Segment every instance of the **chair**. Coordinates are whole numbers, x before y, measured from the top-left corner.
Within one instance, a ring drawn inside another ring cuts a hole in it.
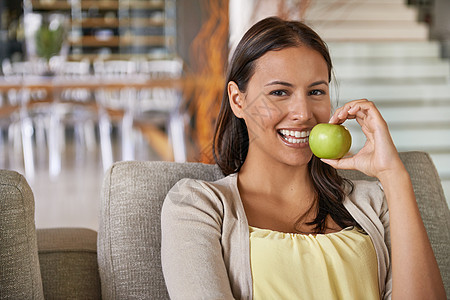
[[[6,144],[5,133],[6,133],[10,123],[9,117],[8,115],[5,119],[2,114],[1,116],[0,114],[0,168],[5,168],[7,157],[8,150],[6,146],[4,145]],[[0,111],[4,106],[4,97],[2,92],[0,92]]]
[[[10,152],[16,152],[21,148],[19,152],[23,153],[23,167],[28,180],[33,181],[35,174],[35,147],[34,142],[38,143],[36,148],[41,149],[45,148],[45,143],[43,139],[45,128],[45,114],[42,113],[38,105],[34,105],[31,109],[28,106],[32,100],[39,102],[47,97],[45,90],[31,91],[24,86],[25,81],[41,74],[45,69],[45,64],[42,60],[28,61],[12,62],[8,59],[2,60],[2,70],[6,81],[19,83],[23,86],[17,90],[13,89],[9,90],[7,94],[7,102],[12,106],[17,106],[18,109],[10,115],[10,124],[8,130],[8,136],[9,144],[14,144],[14,151]],[[21,168],[16,163],[16,158],[10,159],[14,168]]]
[[[195,178],[211,181],[224,177],[217,166],[194,163],[154,162],[120,162],[114,164],[108,171],[104,179],[101,201],[100,225],[98,235],[98,259],[103,297],[107,299],[120,299],[132,296],[142,299],[168,299],[167,293],[161,268],[160,253],[160,213],[163,201],[170,188],[182,178]],[[437,260],[448,296],[450,295],[450,214],[436,169],[429,155],[423,152],[407,152],[399,154],[411,176],[419,208]],[[343,176],[352,179],[374,179],[355,171],[339,171]]]
[[[35,165],[48,159],[48,168],[50,177],[54,179],[60,174],[62,162],[62,152],[66,143],[66,128],[74,129],[74,140],[89,150],[93,150],[96,145],[95,136],[95,126],[94,122],[96,117],[93,108],[88,106],[91,99],[90,90],[77,88],[71,89],[63,89],[60,94],[58,88],[54,89],[53,98],[49,100],[45,89],[35,91],[27,89],[25,85],[17,91],[11,89],[8,93],[8,99],[11,105],[18,105],[17,121],[12,120],[9,132],[10,143],[17,149],[19,135],[21,140],[26,178],[32,180],[35,173]],[[63,82],[67,80],[82,80],[90,75],[90,63],[87,59],[80,61],[66,61],[64,57],[55,56],[50,59],[49,64],[40,60],[11,63],[7,58],[3,62],[3,71],[7,80],[13,80],[25,84],[27,80],[42,76],[45,70],[51,71],[53,83]],[[15,164],[12,169],[20,169]],[[50,103],[40,101],[48,99]],[[77,150],[82,148],[76,146]],[[30,108],[30,103],[34,105]]]
[[[108,111],[125,111],[125,115],[119,122],[120,136],[122,149],[122,159],[127,159],[128,150],[132,142],[132,132],[129,124],[130,119],[127,115],[128,108],[132,102],[136,101],[136,89],[132,88],[126,88],[122,89],[101,89],[96,92],[95,96],[99,110],[99,122],[100,140],[103,166],[105,170],[109,168],[115,160],[113,153],[112,140],[111,138],[114,125],[114,120],[112,116]],[[97,60],[93,62],[94,75],[104,81],[113,81],[130,80],[137,76],[137,62],[130,60],[111,60],[107,61]]]
[[[181,93],[173,88],[156,87],[139,89],[130,87],[119,89],[104,89],[97,91],[96,96],[100,111],[100,135],[102,142],[102,151],[103,163],[106,170],[115,160],[111,148],[111,131],[114,123],[107,111],[108,109],[124,112],[118,126],[120,130],[121,160],[134,160],[138,159],[147,160],[147,157],[137,157],[137,145],[143,141],[142,135],[134,128],[139,127],[155,144],[150,143],[163,160],[174,160],[178,162],[186,162],[186,149],[184,137],[184,116],[179,108],[181,101]],[[137,61],[129,60],[114,60],[106,61],[98,60],[94,62],[94,74],[103,80],[114,82],[126,80],[131,82],[137,80],[180,79],[183,68],[183,63],[181,59],[168,60]],[[167,147],[159,148],[160,140],[168,140],[168,144],[173,152],[167,155]],[[164,137],[166,132],[168,137]]]
[[[185,162],[187,156],[184,132],[185,128],[185,114],[181,108],[182,100],[181,92],[175,88],[171,87],[155,87],[142,89],[139,93],[139,100],[135,107],[130,108],[129,113],[129,118],[134,120],[129,122],[143,125],[144,128],[147,122],[164,129],[168,136],[169,144],[172,149],[173,160],[177,162]],[[153,60],[139,62],[139,73],[145,76],[149,79],[180,79],[183,71],[183,61],[176,57],[175,59]],[[134,153],[130,153],[128,159],[132,160],[136,158]]]
[[[139,63],[139,73],[148,75],[152,78],[179,78],[183,71],[183,61],[179,58],[175,58],[170,60],[169,59],[161,60],[154,60],[144,61]]]
[[[14,113],[16,109],[16,105],[13,100],[17,99],[17,91],[15,90],[10,90],[8,94],[14,94],[9,97],[7,92],[4,93],[0,92],[0,112],[1,110],[0,119],[0,168],[8,168],[6,167],[16,165],[12,161],[14,157],[13,153],[16,153],[20,151],[14,151],[14,140],[21,140],[20,127],[16,125],[18,124],[17,116],[18,115]]]
[[[62,152],[66,144],[66,128],[74,131],[74,137],[75,147],[77,151],[85,149],[92,151],[96,147],[95,130],[95,123],[97,119],[97,114],[93,107],[93,97],[89,89],[79,88],[65,88],[60,91],[55,87],[56,92],[52,103],[48,111],[49,115],[48,136],[49,166],[49,174],[53,178],[60,174],[62,162],[61,163]],[[55,56],[50,59],[49,63],[50,69],[55,73],[54,83],[57,88],[59,82],[63,83],[66,81],[79,81],[86,80],[90,75],[90,62],[87,58],[80,61],[66,61],[64,57]],[[76,156],[81,156],[78,152]]]

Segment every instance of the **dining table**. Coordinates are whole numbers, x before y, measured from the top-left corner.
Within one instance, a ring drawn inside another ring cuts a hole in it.
[[[79,105],[86,105],[99,115],[106,111],[110,118],[118,120],[124,117],[126,111],[122,108],[104,107],[97,97],[97,91],[132,89],[138,90],[156,88],[170,88],[179,91],[185,108],[189,106],[188,102],[195,98],[205,98],[196,94],[204,91],[210,86],[223,86],[223,78],[211,76],[187,75],[180,78],[153,78],[146,75],[137,74],[132,76],[128,75],[122,78],[93,75],[76,77],[54,76],[43,76],[31,75],[23,77],[14,77],[0,76],[0,100],[10,98],[10,91],[16,93],[18,101],[0,101],[0,118],[25,111],[31,111],[33,107],[45,103],[55,103],[74,102],[61,97],[63,91],[69,89],[83,89],[89,91],[91,100],[84,103],[75,103]],[[170,142],[166,132],[158,126],[154,126],[149,122],[135,124],[147,140],[152,144],[163,160],[172,160]],[[104,163],[106,166],[112,162]],[[37,95],[40,97],[32,97]]]
[[[10,77],[0,76],[0,100],[7,99],[10,101],[0,101],[0,118],[7,117],[15,113],[23,119],[26,119],[30,110],[43,104],[62,103],[67,103],[75,105],[82,105],[93,111],[98,115],[105,111],[109,116],[108,119],[114,119],[119,120],[124,117],[125,112],[124,108],[104,107],[95,96],[97,91],[120,90],[125,88],[138,90],[149,88],[167,88],[179,90],[183,96],[190,91],[194,83],[193,78],[151,78],[139,75],[120,78],[111,78],[92,75],[80,77],[48,76],[40,76],[30,75],[25,77]],[[150,139],[156,150],[164,160],[170,160],[174,158],[167,154],[171,153],[167,133],[150,123],[139,126],[146,139]],[[63,90],[76,90],[87,90],[90,94],[90,101],[78,102],[74,102],[60,97]],[[32,160],[32,154],[23,153],[30,158],[24,160]],[[16,101],[11,101],[11,91]],[[27,173],[34,173],[32,170]]]
[[[80,77],[44,76],[30,75],[25,78],[0,76],[0,93],[6,96],[8,92],[12,90],[17,91],[27,90],[31,93],[40,91],[40,95],[45,95],[37,100],[31,97],[24,103],[29,107],[39,103],[48,102],[61,101],[59,96],[63,90],[72,89],[80,89],[87,90],[93,93],[99,90],[119,90],[125,88],[133,88],[137,90],[147,88],[167,88],[176,89],[182,92],[184,97],[191,93],[196,81],[195,77],[171,78],[151,78],[139,75],[120,78],[111,78],[92,75]],[[0,116],[7,115],[20,108],[20,103],[10,104],[0,103]],[[112,113],[120,114],[120,111],[109,110]],[[89,104],[96,108],[97,104],[94,102]]]
[[[25,78],[0,76],[0,92],[6,92],[12,89],[20,89],[25,88],[31,90],[37,90],[35,89],[45,90],[50,94],[61,89],[72,88],[80,88],[92,90],[101,89],[119,89],[127,87],[136,89],[157,87],[182,89],[193,84],[195,80],[192,76],[180,78],[150,78],[147,76],[142,76],[138,75],[134,76],[127,76],[122,78],[112,77],[112,78],[89,75],[90,76],[74,77],[50,76],[28,76]]]

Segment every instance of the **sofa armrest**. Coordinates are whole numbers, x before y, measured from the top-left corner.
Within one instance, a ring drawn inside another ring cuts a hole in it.
[[[38,256],[34,218],[34,199],[32,191],[25,178],[20,174],[14,171],[6,170],[0,170],[0,299],[33,299],[37,300],[44,299],[42,288],[42,284]]]
[[[45,299],[101,299],[101,291],[97,260],[97,234],[94,230],[79,228],[54,228],[50,229],[37,229],[37,241],[40,266]]]

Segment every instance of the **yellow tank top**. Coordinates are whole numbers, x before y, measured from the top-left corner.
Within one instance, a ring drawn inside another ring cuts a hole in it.
[[[350,227],[335,233],[311,235],[284,233],[250,226],[250,254],[253,285],[253,299],[354,299],[379,299],[377,257],[370,237],[356,228]]]

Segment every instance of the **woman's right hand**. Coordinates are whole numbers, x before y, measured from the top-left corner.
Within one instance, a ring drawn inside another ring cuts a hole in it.
[[[405,171],[403,164],[400,159],[397,151],[390,135],[387,124],[376,107],[374,103],[365,99],[359,99],[347,103],[335,111],[329,122],[333,124],[340,124],[349,119],[356,119],[367,139],[366,143],[360,151],[351,157],[342,158],[337,160],[323,159],[321,160],[338,169],[352,169],[360,171],[372,177],[377,177],[380,181],[386,175],[390,175],[394,172]]]

